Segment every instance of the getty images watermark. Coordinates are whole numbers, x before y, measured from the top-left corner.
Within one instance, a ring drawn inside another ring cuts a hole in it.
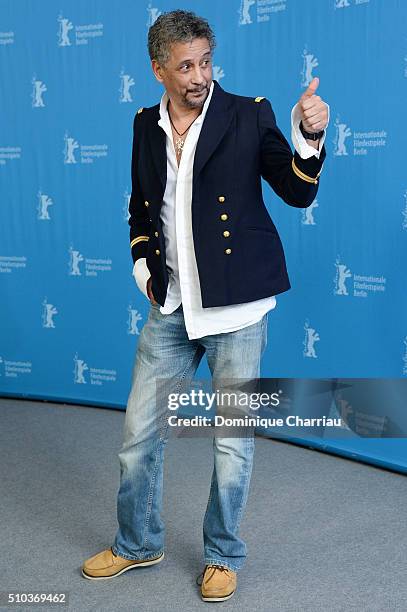
[[[203,409],[207,411],[212,411],[216,408],[221,408],[227,412],[240,411],[254,411],[253,415],[247,413],[241,416],[222,414],[214,414],[213,416],[197,415],[190,417],[183,417],[173,414],[168,417],[169,426],[200,427],[222,426],[231,427],[311,427],[315,426],[332,427],[342,427],[342,418],[330,418],[324,415],[316,418],[303,418],[298,415],[291,414],[284,417],[262,417],[256,413],[261,407],[275,407],[280,406],[280,398],[282,391],[277,393],[237,392],[222,391],[218,389],[214,392],[207,393],[202,389],[197,390],[193,389],[188,392],[176,393],[169,393],[167,408],[171,411],[175,411],[182,407],[194,407]]]
[[[158,410],[169,431],[177,431],[177,436],[202,436],[213,435],[225,437],[248,437],[256,434],[272,436],[318,437],[328,439],[381,438],[407,438],[407,378],[390,379],[326,378],[322,379],[278,378],[195,380],[156,378],[156,397]]]

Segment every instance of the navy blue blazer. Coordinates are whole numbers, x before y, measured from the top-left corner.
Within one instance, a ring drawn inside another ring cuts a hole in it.
[[[193,163],[192,218],[193,239],[200,284],[203,308],[249,302],[284,292],[291,288],[282,244],[276,228],[263,201],[261,177],[265,179],[279,197],[287,204],[299,208],[308,207],[316,197],[320,174],[326,154],[324,145],[318,158],[302,159],[290,146],[278,127],[270,102],[265,98],[254,98],[228,93],[214,80],[214,89],[201,129]],[[144,256],[152,278],[152,290],[157,303],[164,305],[168,283],[165,241],[160,214],[166,183],[166,134],[158,124],[160,104],[147,108],[139,108],[134,119],[131,175],[132,191],[129,206],[130,243],[133,262]]]

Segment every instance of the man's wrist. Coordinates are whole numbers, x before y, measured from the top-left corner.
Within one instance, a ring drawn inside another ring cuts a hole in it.
[[[305,139],[306,143],[311,146],[317,150],[319,150],[319,147],[320,139],[316,140]]]
[[[318,140],[324,135],[324,130],[320,130],[316,132],[310,132],[306,130],[305,130],[302,119],[301,119],[299,123],[299,128],[302,134],[306,140],[313,140],[317,141]]]

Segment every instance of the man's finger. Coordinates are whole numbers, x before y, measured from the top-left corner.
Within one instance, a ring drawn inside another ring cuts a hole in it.
[[[303,98],[305,97],[306,98],[310,97],[314,94],[318,87],[319,83],[319,79],[318,77],[314,77],[306,90],[301,97]]]
[[[301,106],[303,110],[307,110],[311,108],[318,107],[318,106],[322,108],[324,104],[321,99],[320,96],[314,95],[305,98],[301,98]]]
[[[303,110],[303,118],[309,121],[311,119],[317,115],[322,115],[324,110],[319,107],[312,107],[309,109]]]

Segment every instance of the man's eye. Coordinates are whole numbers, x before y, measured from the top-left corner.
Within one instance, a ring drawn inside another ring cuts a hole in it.
[[[185,64],[180,67],[180,68],[183,72],[184,71],[188,69],[189,69],[190,65],[189,64]],[[201,63],[206,65],[210,63],[212,61],[209,59],[207,60],[205,60]]]

